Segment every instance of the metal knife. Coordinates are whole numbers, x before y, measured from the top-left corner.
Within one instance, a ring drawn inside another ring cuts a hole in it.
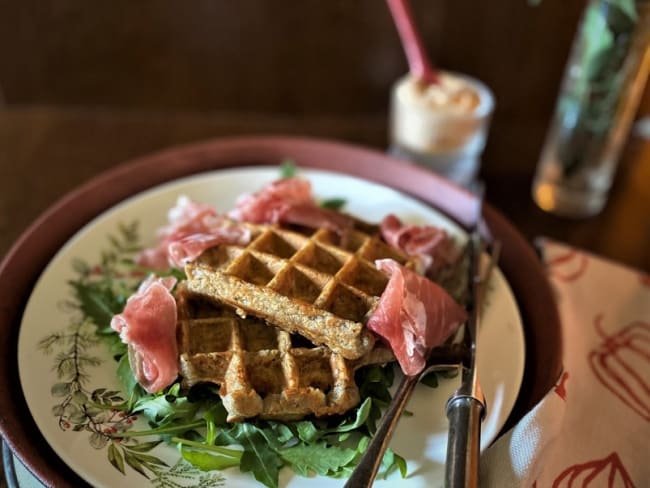
[[[486,411],[486,402],[478,380],[476,362],[477,337],[484,284],[480,277],[480,262],[483,245],[478,225],[481,219],[477,217],[474,229],[470,234],[468,275],[469,293],[467,304],[469,316],[465,325],[463,341],[469,353],[464,357],[461,367],[461,386],[447,402],[446,410],[449,423],[445,478],[445,487],[453,488],[477,487],[481,423]],[[489,266],[495,263],[494,253]],[[493,249],[497,254],[499,249]],[[485,275],[489,276],[491,269]]]

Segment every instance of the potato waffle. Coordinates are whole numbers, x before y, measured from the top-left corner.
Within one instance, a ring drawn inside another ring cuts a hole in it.
[[[308,415],[323,416],[343,413],[359,403],[359,391],[354,381],[354,371],[364,365],[385,363],[394,360],[391,350],[382,346],[375,348],[361,358],[353,361],[347,360],[323,346],[316,346],[300,336],[290,334],[253,317],[242,318],[230,307],[218,304],[189,292],[181,284],[177,293],[178,315],[178,340],[180,355],[180,369],[184,385],[189,387],[198,383],[209,382],[220,385],[219,392],[231,422],[257,416],[268,419],[291,420],[302,418]]]
[[[324,345],[347,359],[356,359],[370,352],[374,348],[375,338],[365,325],[388,281],[388,277],[375,268],[374,259],[391,258],[402,264],[410,265],[407,257],[382,241],[375,227],[359,222],[342,236],[330,230],[288,229],[273,225],[252,226],[254,236],[248,246],[222,245],[209,249],[185,267],[189,290],[228,304],[243,312],[264,319],[288,332],[300,334],[315,344]]]

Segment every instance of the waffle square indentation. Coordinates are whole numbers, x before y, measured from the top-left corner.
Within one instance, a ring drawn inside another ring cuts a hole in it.
[[[294,255],[301,243],[291,242],[285,237],[272,230],[264,233],[252,243],[251,248],[262,252],[276,256],[283,259],[287,259]]]
[[[321,229],[315,233],[314,240],[343,249],[350,252],[355,252],[363,245],[367,238],[364,234],[351,230],[342,234],[331,230]]]
[[[265,262],[252,254],[247,252],[245,253],[230,266],[228,273],[254,285],[263,286],[267,284],[273,277],[275,273],[273,271],[269,262]]]
[[[234,325],[234,321],[227,319],[199,319],[185,324],[185,333],[188,338],[188,345],[189,349],[186,353],[193,354],[215,352],[224,352],[230,350],[232,332]]]
[[[335,251],[326,249],[326,248],[314,243],[312,243],[301,251],[300,255],[296,257],[296,262],[303,264],[320,272],[332,275],[336,273],[343,265],[347,257],[345,254],[335,252]]]
[[[204,265],[216,270],[220,270],[225,268],[234,260],[244,252],[241,248],[230,246],[216,246],[208,249],[201,254],[199,261]]]
[[[369,298],[357,292],[342,284],[338,284],[334,289],[331,294],[328,301],[327,310],[342,318],[356,322],[361,322],[369,310],[371,306]]]
[[[404,255],[394,250],[394,249],[377,238],[370,239],[359,251],[358,255],[371,262],[373,262],[378,259],[392,259],[401,264],[405,264],[407,261],[407,256]]]
[[[323,277],[310,272],[307,270],[301,270],[293,266],[289,266],[278,278],[279,282],[274,285],[275,290],[287,297],[299,299],[309,303],[313,303],[320,293],[323,283]]]
[[[319,350],[301,351],[296,351],[294,357],[297,367],[300,372],[299,385],[302,387],[311,387],[321,390],[324,394],[328,394],[334,382],[333,374],[332,374],[329,355],[322,354],[320,348]]]
[[[387,285],[388,277],[383,273],[365,262],[358,260],[354,260],[341,271],[338,276],[341,281],[370,295],[380,296]]]
[[[239,330],[241,345],[241,349],[251,352],[256,352],[264,350],[278,350],[277,329],[267,325],[261,321],[250,319],[241,319],[242,325]]]
[[[281,357],[278,351],[266,351],[255,353],[246,353],[245,358],[247,380],[249,381],[252,388],[259,396],[263,398],[271,394],[280,394],[284,388],[286,383],[283,371]]]

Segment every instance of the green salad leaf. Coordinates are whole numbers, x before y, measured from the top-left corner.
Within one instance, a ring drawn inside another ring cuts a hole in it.
[[[280,178],[285,179],[295,177],[297,174],[297,167],[294,161],[290,159],[286,159],[281,163],[280,168]]]
[[[279,455],[275,449],[273,449],[264,433],[257,427],[251,423],[243,422],[234,425],[229,433],[237,443],[243,446],[244,452],[241,459],[240,468],[242,472],[252,472],[255,478],[267,486],[272,487],[278,487],[279,470],[284,465]]]
[[[353,449],[337,446],[333,446],[321,441],[313,444],[303,444],[285,449],[281,450],[281,457],[290,464],[294,471],[303,476],[309,476],[311,471],[323,476],[327,476],[337,472],[342,468],[350,463],[356,456],[357,452]]]
[[[336,197],[336,198],[325,199],[320,202],[321,207],[334,210],[338,210],[343,208],[347,204],[347,200],[343,198]]]

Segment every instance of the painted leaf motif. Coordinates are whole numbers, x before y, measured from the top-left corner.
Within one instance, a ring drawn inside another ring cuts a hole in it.
[[[108,458],[110,463],[119,471],[123,474],[125,474],[124,467],[124,461],[121,454],[114,444],[110,444],[108,448]]]
[[[64,397],[70,393],[70,383],[59,382],[59,383],[54,384],[51,388],[51,394],[56,397]]]
[[[131,445],[129,446],[129,450],[137,452],[147,452],[151,450],[157,446],[163,441],[161,440],[157,440],[159,441],[153,441],[140,443],[135,445]]]
[[[617,453],[614,452],[605,458],[593,460],[585,463],[572,465],[567,468],[557,477],[553,483],[553,488],[598,488],[602,487],[615,488],[635,488],[635,485],[624,467]]]
[[[608,335],[602,328],[602,314],[594,319],[594,325],[598,334],[602,337],[602,341],[588,356],[589,364],[598,381],[626,405],[648,422],[650,422],[650,324],[645,322],[637,321],[628,324],[612,335]]]
[[[146,478],[148,478],[143,465],[139,459],[132,453],[128,451],[124,451],[124,457],[128,465],[136,471]]]
[[[575,281],[584,274],[588,266],[588,258],[583,254],[573,249],[553,257],[549,258],[546,263],[549,275],[558,280],[564,282],[570,282]]]

